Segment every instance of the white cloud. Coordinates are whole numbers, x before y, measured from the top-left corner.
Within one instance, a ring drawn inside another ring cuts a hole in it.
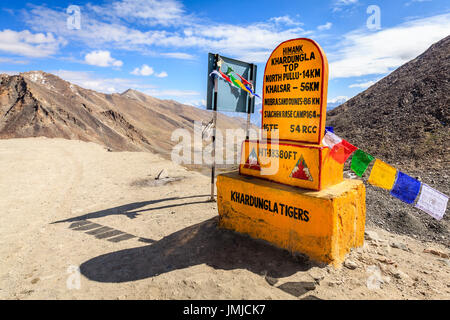
[[[371,86],[380,80],[381,79],[375,79],[377,80],[372,80],[364,82],[360,82],[349,85],[349,88],[360,88],[365,89]]]
[[[109,51],[99,50],[98,51],[94,51],[87,54],[86,54],[85,58],[85,62],[88,64],[96,66],[105,67],[113,66],[114,67],[120,67],[123,65],[123,61],[117,60],[111,57],[111,53]]]
[[[272,52],[272,50],[268,49],[270,50],[255,51],[257,50],[253,51],[244,52],[240,53],[239,58],[240,59],[244,61],[253,62],[266,62]]]
[[[422,53],[432,44],[447,36],[450,29],[450,14],[445,14],[426,18],[409,21],[398,26],[386,29],[376,32],[371,32],[364,30],[360,30],[346,34],[343,41],[337,44],[338,51],[333,57],[333,61],[330,62],[330,78],[340,78],[351,77],[375,74],[385,74],[389,72]]]
[[[153,74],[154,74],[154,72],[153,68],[148,66],[149,65],[144,64],[141,68],[135,68],[131,73],[131,74],[136,75],[145,76],[149,76]]]
[[[413,0],[408,2],[407,3],[406,1],[405,6],[409,6],[414,3],[430,2],[433,0]]]
[[[132,22],[136,22],[148,25],[157,25],[166,26],[186,24],[189,20],[185,13],[181,2],[174,0],[122,0],[120,1],[113,1],[111,4],[102,6],[95,6],[89,5],[87,6],[99,15],[108,16],[116,18],[120,18]]]
[[[163,71],[157,74],[154,75],[159,78],[164,78],[168,76],[167,72]]]
[[[7,29],[0,32],[0,51],[27,57],[47,57],[56,53],[60,47],[67,43],[61,38],[57,38],[51,33],[31,33],[30,31],[26,30],[19,32]]]
[[[190,38],[185,39],[180,43],[185,43],[185,45],[194,44],[199,47],[224,53],[240,59],[251,56],[256,60],[247,60],[251,62],[265,62],[267,52],[271,52],[280,42],[290,39],[304,36],[308,33],[300,27],[288,28],[281,28],[275,24],[256,23],[244,26],[225,24],[200,26],[194,30],[194,35]]]
[[[149,76],[154,75],[159,78],[164,78],[168,76],[167,72],[163,71],[159,73],[155,73],[154,69],[151,67],[145,64],[139,68],[135,68],[131,73],[131,74],[139,76]]]
[[[163,53],[160,55],[165,56],[171,58],[187,60],[192,60],[196,58],[193,55],[185,53],[179,52],[170,52],[168,53]]]
[[[157,47],[163,52],[170,48],[176,53],[167,53],[166,56],[177,58],[192,58],[192,56],[175,52],[179,48],[195,48],[205,51],[217,51],[235,57],[239,59],[251,52],[259,52],[254,56],[259,59],[263,56],[261,52],[271,51],[276,45],[285,40],[310,35],[310,33],[299,27],[300,23],[296,22],[292,27],[285,24],[290,21],[283,17],[267,22],[238,25],[234,24],[220,24],[209,21],[195,22],[184,14],[183,18],[190,23],[181,29],[174,28],[158,29],[144,31],[136,28],[128,27],[113,10],[108,22],[105,22],[105,16],[99,16],[98,12],[102,12],[102,8],[106,10],[106,7],[88,6],[82,8],[83,17],[81,30],[68,30],[65,26],[65,17],[51,9],[39,6],[35,6],[28,14],[26,21],[29,25],[38,30],[48,30],[72,40],[81,42],[90,47],[95,46],[112,47],[116,49],[130,50],[147,52]],[[263,62],[266,60],[250,60],[253,62]]]
[[[21,60],[17,60],[10,58],[8,58],[0,57],[0,63],[17,64],[27,64],[30,62],[28,61]]]
[[[290,26],[298,26],[303,25],[303,23],[293,20],[290,16],[286,15],[285,16],[275,17],[270,18],[269,21],[274,22],[277,24],[284,24]]]
[[[331,29],[332,25],[332,23],[331,22],[327,22],[327,23],[323,25],[320,25],[316,28],[320,31],[327,30]]]
[[[346,7],[357,4],[358,2],[358,0],[335,0],[333,4],[333,12],[340,11],[345,7]]]

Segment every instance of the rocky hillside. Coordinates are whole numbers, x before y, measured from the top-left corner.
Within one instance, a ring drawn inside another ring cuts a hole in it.
[[[334,126],[335,132],[363,150],[420,180],[445,194],[450,195],[449,177],[450,173],[450,132],[449,128],[450,118],[450,35],[430,47],[427,51],[399,68],[366,90],[335,109],[327,113],[327,125]],[[375,225],[389,231],[411,235],[418,239],[438,241],[450,248],[450,213],[448,208],[443,220],[439,221],[391,196],[388,192],[367,184],[367,220],[369,225]]]
[[[208,122],[212,116],[210,112],[169,100],[162,100],[154,98],[134,90],[128,90],[120,94],[105,94],[85,89],[65,81],[54,75],[38,71],[33,71],[14,76],[9,76],[4,74],[0,76],[0,138],[18,138],[44,136],[51,138],[75,139],[94,142],[116,151],[131,151],[146,150],[168,155],[176,143],[171,141],[171,134],[175,129],[184,128],[192,132],[194,121],[203,121]],[[245,121],[240,118],[229,117],[219,114],[218,121],[218,128],[245,128]]]
[[[363,92],[354,97],[327,114],[327,125],[334,126],[337,134],[348,139],[352,143],[364,150],[384,160],[391,162],[409,163],[413,166],[434,165],[441,163],[450,159],[450,147],[448,143],[450,136],[449,126],[450,120],[450,35],[432,46],[425,52],[413,60],[405,64]]]

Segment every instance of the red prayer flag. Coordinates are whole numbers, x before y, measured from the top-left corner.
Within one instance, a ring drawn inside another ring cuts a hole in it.
[[[349,158],[352,153],[358,149],[358,148],[354,146],[347,141],[343,139],[341,139],[343,140],[339,143],[333,146],[330,152],[330,156],[338,162],[342,164]]]
[[[244,85],[248,85],[252,87],[253,85],[248,81],[240,75],[238,73],[234,73],[237,75],[238,75],[238,76],[244,84]]]
[[[219,69],[219,72],[225,80],[232,84],[233,84],[230,78]]]

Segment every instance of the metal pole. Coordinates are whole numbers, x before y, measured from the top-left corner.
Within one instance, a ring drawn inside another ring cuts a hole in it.
[[[248,141],[249,137],[250,124],[251,110],[252,100],[254,97],[253,98],[249,96],[247,110],[247,115],[246,134],[246,138]],[[249,75],[249,82],[253,84],[253,64],[250,64]]]
[[[214,202],[215,200],[215,161],[216,133],[217,111],[217,106],[218,84],[218,78],[216,77],[214,81],[213,114],[213,124],[212,145],[212,160],[211,181],[211,196],[210,201]],[[217,53],[215,56],[215,62],[214,69],[217,69],[217,64],[219,57]]]

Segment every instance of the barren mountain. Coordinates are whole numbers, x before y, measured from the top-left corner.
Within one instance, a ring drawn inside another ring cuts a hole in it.
[[[170,154],[173,146],[179,142],[171,142],[171,135],[174,130],[180,128],[188,129],[192,134],[194,121],[203,121],[207,122],[213,117],[210,112],[169,100],[161,100],[131,89],[119,94],[105,94],[82,88],[61,79],[54,75],[39,71],[33,71],[14,76],[0,75],[0,138],[18,138],[43,136],[51,138],[60,138],[81,140],[98,143],[116,151],[153,151],[165,155]],[[228,117],[219,113],[218,122],[218,128],[245,128],[245,122],[242,118]]]
[[[449,195],[450,191],[449,177],[450,173],[450,146],[448,142],[450,138],[449,124],[450,116],[450,36],[434,44],[422,54],[399,68],[372,86],[335,109],[327,113],[327,125],[334,126],[336,133],[361,149],[386,162],[429,185],[443,193]],[[449,229],[450,221],[448,208],[443,220],[439,221],[391,196],[388,192],[367,184],[367,223],[398,233],[408,234],[420,239],[438,241],[450,247],[450,236]]]
[[[420,56],[405,64],[369,88],[328,113],[328,125],[333,126],[338,134],[360,148],[389,162],[402,162],[409,163],[413,166],[435,165],[437,161],[448,161],[450,148],[448,144],[450,137],[449,125],[450,117],[450,35],[432,46]]]

